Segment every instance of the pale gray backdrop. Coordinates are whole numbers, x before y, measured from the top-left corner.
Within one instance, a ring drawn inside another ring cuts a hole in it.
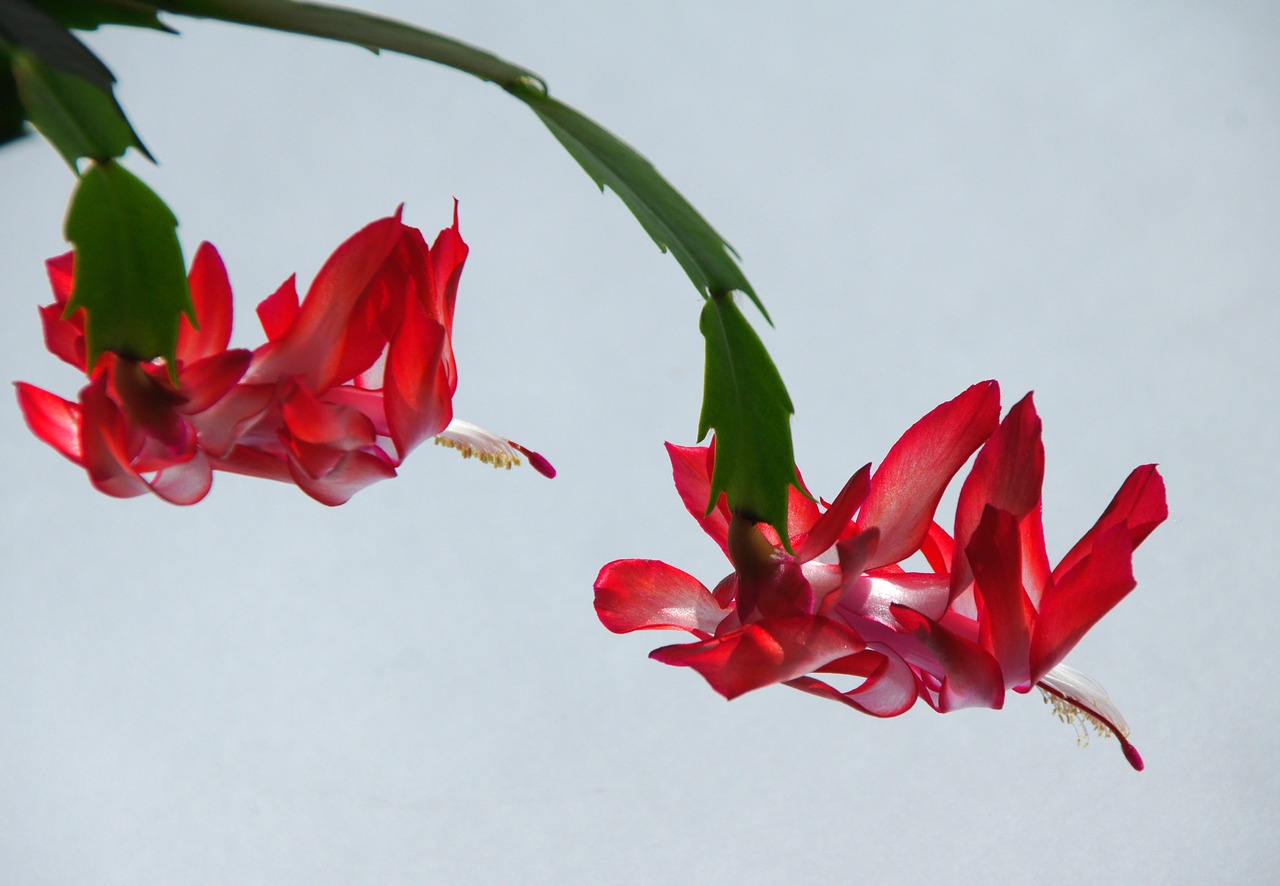
[[[175,21],[183,38],[113,29],[87,38],[120,77],[119,97],[162,166],[129,161],[179,212],[188,257],[202,238],[222,249],[237,295],[237,345],[261,341],[252,308],[292,271],[306,283],[341,239],[405,201],[407,221],[435,235],[457,195],[471,253],[458,302],[459,414],[541,449],[562,472],[552,483],[527,470],[502,474],[426,446],[398,477],[328,510],[287,486],[221,475],[205,503],[189,508],[104,498],[4,406],[0,613],[0,882],[16,884],[492,883],[1265,882],[1276,876],[1276,628],[1277,282],[1280,272],[1280,13],[1273,3],[1066,4],[460,3],[369,2],[365,5],[478,43],[545,74],[554,94],[596,118],[647,154],[737,247],[778,328],[764,333],[794,397],[797,459],[814,489],[828,496],[926,410],[983,377],[1002,380],[1006,406],[1033,388],[1046,424],[1046,529],[1055,559],[1090,525],[1133,465],[1161,462],[1173,515],[1137,555],[1138,590],[1080,644],[1070,661],[1105,683],[1128,717],[1149,769],[1133,774],[1112,741],[1080,749],[1035,697],[1011,697],[1006,710],[936,715],[923,706],[885,722],[779,687],[726,704],[695,675],[645,659],[668,635],[611,636],[594,619],[590,584],[604,561],[629,556],[664,558],[713,584],[728,566],[681,508],[661,442],[694,443],[702,371],[697,293],[611,194],[602,196],[528,111],[493,86],[416,60],[211,23]],[[41,260],[64,249],[59,226],[72,179],[50,148],[36,138],[2,151],[1,374],[73,395],[81,379],[43,350],[35,307],[49,300]]]

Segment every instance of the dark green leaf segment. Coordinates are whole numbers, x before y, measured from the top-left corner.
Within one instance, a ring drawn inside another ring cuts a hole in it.
[[[21,132],[21,120],[29,120],[47,139],[74,170],[81,157],[102,161],[121,156],[130,146],[147,153],[114,97],[112,72],[39,3],[26,0],[5,0],[0,3],[0,58],[5,64],[0,77],[0,130],[7,130],[11,138]],[[52,2],[53,8],[66,5]]]
[[[713,428],[717,444],[708,514],[721,493],[726,493],[731,511],[772,525],[787,545],[788,487],[798,484],[788,419],[794,410],[782,380],[765,347],[729,294],[717,294],[707,301],[700,317],[700,329],[706,341],[706,355],[703,404],[698,435],[701,440]]]
[[[159,7],[172,12],[258,26],[342,41],[371,49],[393,51],[440,63],[495,83],[529,106],[601,189],[607,186],[616,192],[663,251],[669,249],[701,293],[743,291],[769,317],[737,263],[732,248],[688,202],[638,152],[585,116],[549,96],[544,81],[534,72],[442,34],[362,12],[288,0],[160,0]]]
[[[71,202],[65,226],[65,237],[75,245],[75,281],[68,312],[84,307],[89,367],[104,350],[143,361],[165,356],[173,367],[181,313],[196,322],[181,250],[176,234],[177,220],[163,201],[140,180],[114,162],[91,165],[81,177]]]
[[[669,250],[705,298],[713,293],[739,291],[749,296],[768,321],[768,314],[738,264],[733,249],[674,187],[638,152],[578,111],[552,98],[527,78],[508,90],[526,103],[602,190],[607,186],[616,192],[662,251]]]
[[[80,158],[103,160],[121,156],[127,148],[141,144],[113,97],[82,78],[47,66],[31,53],[19,49],[13,51],[11,64],[18,94],[28,119],[55,148],[74,170]]]
[[[66,27],[94,27],[107,21],[157,27],[154,8],[128,0],[0,0],[0,142],[18,136],[25,120],[39,130],[78,175],[82,161],[89,161],[71,199],[64,231],[77,250],[75,284],[68,310],[85,309],[89,366],[106,350],[137,359],[174,358],[181,313],[193,314],[174,215],[152,190],[114,161],[132,147],[149,156],[114,97],[112,72]]]

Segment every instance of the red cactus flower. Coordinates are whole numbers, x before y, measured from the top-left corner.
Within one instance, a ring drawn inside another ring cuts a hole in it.
[[[451,340],[457,284],[468,250],[457,230],[456,203],[453,222],[429,248],[419,230],[402,224],[399,213],[371,223],[341,245],[321,269],[304,300],[300,300],[292,277],[257,308],[268,340],[256,350],[227,350],[231,328],[231,290],[221,259],[208,243],[199,248],[189,277],[199,329],[182,320],[174,385],[163,362],[140,363],[105,353],[76,404],[20,382],[18,398],[29,425],[39,437],[86,470],[99,490],[121,497],[152,491],[171,502],[189,505],[207,494],[214,469],[291,482],[324,504],[339,505],[368,484],[393,476],[410,451],[428,437],[499,466],[519,464],[522,455],[548,477],[555,471],[540,455],[451,416],[457,375]],[[48,349],[85,372],[82,313],[63,318],[74,269],[69,255],[49,261],[56,303],[41,310]]]
[[[110,496],[129,497],[151,492],[175,504],[191,504],[203,498],[211,486],[211,462],[198,443],[198,416],[226,396],[250,365],[251,353],[242,349],[228,350],[232,312],[231,291],[224,265],[213,246],[202,244],[193,260],[189,281],[199,329],[182,316],[173,377],[163,361],[139,362],[106,352],[92,369],[86,365],[83,310],[64,316],[73,281],[73,260],[71,252],[46,262],[56,302],[40,309],[47,347],[52,353],[88,375],[90,380],[74,403],[26,383],[16,383],[19,402],[27,422],[36,435],[86,471],[95,487]]]
[[[769,527],[729,513],[723,497],[706,517],[714,449],[668,446],[678,491],[692,515],[728,555],[736,570],[710,591],[693,577],[660,561],[622,560],[605,565],[595,584],[597,614],[609,630],[682,629],[694,634],[695,642],[659,648],[650,656],[665,663],[692,667],[727,698],[780,682],[878,716],[901,715],[920,697],[941,713],[968,705],[1000,708],[1007,688],[1025,692],[1038,685],[1059,711],[1118,736],[1131,764],[1141,769],[1141,759],[1126,739],[1127,727],[1098,685],[1059,663],[1086,631],[1133,587],[1131,552],[1167,515],[1162,481],[1152,465],[1136,469],[1093,530],[1050,572],[1040,522],[1040,485],[1044,468],[1038,418],[1028,396],[999,424],[999,391],[994,382],[985,382],[933,410],[903,434],[876,472],[861,468],[824,512],[799,492],[792,493],[788,531],[791,555]],[[962,489],[956,523],[957,543],[932,520],[941,495],[954,474],[981,447]],[[921,550],[930,571],[908,571],[901,563]],[[862,679],[851,690],[837,690],[831,683],[836,674]]]

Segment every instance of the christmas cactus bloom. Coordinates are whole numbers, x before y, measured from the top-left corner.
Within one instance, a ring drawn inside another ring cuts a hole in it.
[[[56,303],[40,308],[46,343],[51,352],[90,377],[75,403],[26,383],[16,383],[19,403],[28,424],[38,437],[87,471],[94,486],[110,496],[129,497],[151,492],[175,504],[191,504],[203,498],[211,486],[211,462],[199,444],[199,417],[231,391],[250,363],[250,351],[228,348],[232,311],[231,291],[224,265],[213,246],[202,244],[195,255],[188,279],[199,330],[184,315],[181,319],[173,378],[163,361],[141,362],[109,353],[102,354],[92,371],[86,364],[83,309],[64,317],[73,282],[73,257],[70,252],[46,263]]]
[[[776,682],[879,716],[898,716],[921,698],[940,713],[968,706],[1003,707],[1005,690],[1042,689],[1060,716],[1117,736],[1135,769],[1142,763],[1127,739],[1127,726],[1100,686],[1060,662],[1087,630],[1132,588],[1131,551],[1166,515],[1163,485],[1153,466],[1136,469],[1098,522],[1053,570],[1049,570],[1039,515],[1043,459],[1038,417],[1028,396],[1000,423],[998,386],[985,381],[933,410],[906,432],[874,473],[862,467],[825,511],[797,491],[791,496],[788,529],[791,554],[768,526],[729,512],[723,499],[707,514],[714,449],[668,446],[678,490],[690,513],[725,551],[735,570],[711,591],[691,576],[660,561],[622,560],[605,565],[596,582],[596,610],[609,630],[683,629],[696,641],[657,649],[650,656],[661,662],[693,668],[727,698]],[[961,490],[954,541],[932,518],[947,484],[976,450],[978,455]],[[903,561],[921,551],[929,570],[905,569]],[[832,681],[862,678],[852,689],[836,689]]]
[[[217,425],[203,438],[217,469],[292,482],[321,503],[339,505],[370,483],[392,476],[408,454],[427,437],[498,466],[519,465],[523,454],[540,473],[554,477],[552,466],[538,454],[466,422],[452,420],[452,398],[458,382],[451,338],[457,287],[468,250],[458,231],[456,205],[453,222],[429,248],[420,231],[401,223],[400,213],[371,223],[338,247],[318,273],[305,298],[300,300],[292,277],[257,308],[268,342],[254,351],[251,363],[235,391],[216,407]]]
[[[28,384],[17,383],[19,401],[29,425],[40,438],[86,470],[99,490],[122,498],[151,491],[176,504],[192,504],[208,493],[213,469],[291,482],[322,503],[337,506],[370,483],[393,476],[409,452],[428,437],[494,465],[510,467],[526,456],[539,472],[554,477],[553,468],[538,454],[451,416],[457,375],[451,340],[455,298],[467,247],[458,233],[456,203],[453,222],[429,248],[419,230],[402,224],[399,213],[371,223],[340,246],[322,268],[302,301],[291,278],[257,308],[268,341],[254,351],[228,349],[232,315],[231,291],[224,265],[208,243],[198,249],[189,277],[198,327],[182,319],[173,384],[163,361],[141,363],[106,353],[91,371],[86,367],[82,312],[63,318],[74,275],[70,254],[48,263],[57,303],[41,310],[47,347],[91,377],[75,404]]]

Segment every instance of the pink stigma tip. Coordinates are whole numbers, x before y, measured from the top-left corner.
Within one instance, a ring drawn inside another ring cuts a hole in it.
[[[1131,744],[1124,742],[1122,745],[1124,754],[1127,760],[1136,771],[1143,771],[1144,767],[1144,763],[1137,749]]]
[[[531,466],[541,474],[549,478],[554,478],[556,475],[556,469],[551,465],[549,461],[538,453],[527,448],[513,441],[508,442],[527,457]]]

